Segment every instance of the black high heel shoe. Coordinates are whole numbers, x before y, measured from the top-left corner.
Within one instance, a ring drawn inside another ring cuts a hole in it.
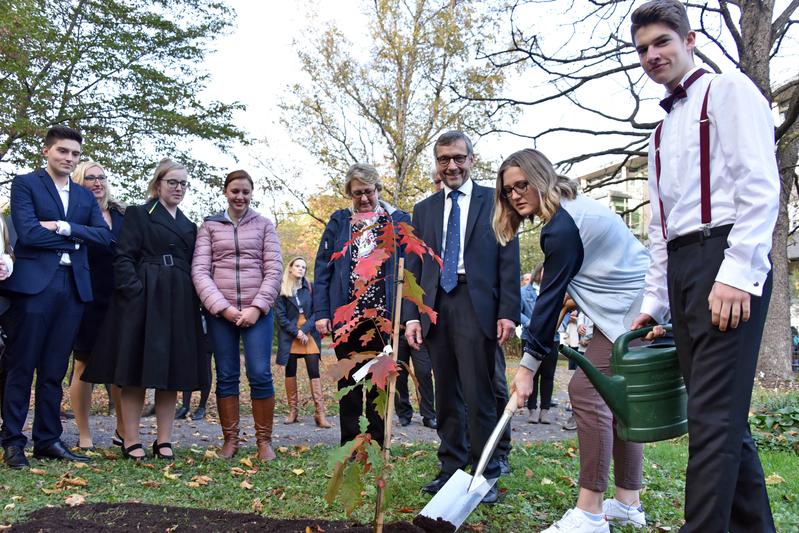
[[[115,431],[115,435],[112,439],[112,445],[114,446],[123,447],[124,449],[124,444],[122,436],[120,435],[118,431]]]
[[[143,451],[144,449],[141,443],[137,443],[132,445],[128,447],[122,447],[122,452],[124,458],[132,460],[136,462],[141,462],[145,459],[146,455],[138,456],[131,455],[131,452],[140,449]]]
[[[166,455],[162,454],[160,450],[166,448],[172,450],[172,444],[168,442],[160,443],[159,444],[157,440],[153,442],[152,446],[154,457],[167,461],[174,461],[174,450],[172,455]]]

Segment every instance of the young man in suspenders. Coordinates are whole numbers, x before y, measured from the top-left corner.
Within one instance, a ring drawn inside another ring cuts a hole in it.
[[[766,532],[775,530],[761,467],[747,422],[757,358],[772,286],[769,255],[779,202],[780,186],[774,151],[774,123],[769,105],[752,81],[739,72],[715,75],[694,67],[695,34],[691,31],[684,6],[676,0],[654,0],[640,6],[632,15],[632,36],[642,66],[649,77],[666,88],[667,96],[661,103],[667,114],[653,135],[649,150],[649,189],[653,215],[649,231],[652,261],[647,277],[641,315],[632,323],[633,328],[667,320],[670,312],[679,359],[688,392],[689,459],[686,473],[685,524],[681,532]]]

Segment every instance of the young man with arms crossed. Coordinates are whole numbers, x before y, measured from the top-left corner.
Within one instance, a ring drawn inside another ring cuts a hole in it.
[[[651,138],[649,153],[649,188],[653,215],[649,231],[652,261],[647,277],[641,315],[631,324],[633,329],[655,322],[665,322],[670,311],[677,350],[688,393],[689,460],[686,473],[685,522],[681,532],[720,533],[730,531],[762,532],[775,531],[761,466],[747,422],[758,352],[772,286],[769,254],[779,201],[780,185],[774,150],[774,126],[770,106],[749,78],[739,72],[716,75],[695,67],[693,53],[697,38],[690,28],[684,5],[674,0],[654,0],[640,6],[632,15],[632,37],[642,66],[650,78],[667,89],[667,96],[660,104],[668,113]]]
[[[62,396],[62,383],[83,310],[83,303],[92,299],[86,242],[107,246],[112,241],[112,235],[92,194],[86,189],[73,183],[69,177],[80,159],[83,138],[76,130],[57,125],[49,130],[44,140],[43,155],[47,162],[46,167],[17,177],[12,181],[10,201],[12,218],[18,235],[16,247],[17,260],[13,274],[0,284],[1,288],[11,293],[8,352],[5,363],[6,379],[3,401],[2,444],[5,464],[13,469],[29,466],[24,450],[27,440],[22,431],[27,417],[34,371],[36,375],[35,419],[33,425],[34,457],[88,462],[88,457],[72,453],[61,441],[60,405]]]

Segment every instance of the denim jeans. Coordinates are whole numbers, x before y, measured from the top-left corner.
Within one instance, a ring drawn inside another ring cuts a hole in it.
[[[243,340],[246,372],[251,390],[251,399],[262,399],[274,397],[274,390],[271,369],[271,354],[274,325],[273,314],[271,310],[268,314],[262,315],[256,323],[248,328],[241,328],[221,317],[207,316],[208,329],[213,344],[217,378],[216,392],[220,397],[239,396],[240,364],[240,342]]]

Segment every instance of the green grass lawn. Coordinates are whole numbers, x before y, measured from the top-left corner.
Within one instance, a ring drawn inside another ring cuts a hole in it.
[[[326,465],[329,447],[279,449],[279,460],[268,465],[247,461],[242,454],[232,461],[223,461],[202,449],[178,450],[179,460],[173,465],[156,461],[138,465],[115,456],[116,452],[106,451],[96,454],[94,462],[82,468],[69,464],[32,460],[32,469],[19,471],[0,468],[0,522],[7,524],[23,520],[26,514],[45,505],[63,505],[74,493],[83,496],[86,503],[135,501],[147,503],[253,512],[280,518],[345,518],[338,506],[329,509],[323,498],[328,474]],[[478,532],[529,532],[543,529],[573,505],[576,495],[575,483],[578,467],[574,441],[516,446],[511,456],[512,475],[501,480],[502,499],[499,505],[479,507],[467,522]],[[646,446],[643,500],[652,531],[676,531],[681,522],[685,462],[687,452],[685,439]],[[386,521],[411,520],[429,499],[418,490],[437,472],[435,447],[430,445],[396,446],[392,451],[396,466],[390,482],[394,493]],[[795,531],[799,520],[799,460],[794,453],[768,450],[761,453],[764,469],[771,480],[769,491],[778,531]],[[364,507],[355,512],[353,519],[366,523],[372,519],[372,508]],[[371,498],[374,492],[370,487],[365,497]]]

